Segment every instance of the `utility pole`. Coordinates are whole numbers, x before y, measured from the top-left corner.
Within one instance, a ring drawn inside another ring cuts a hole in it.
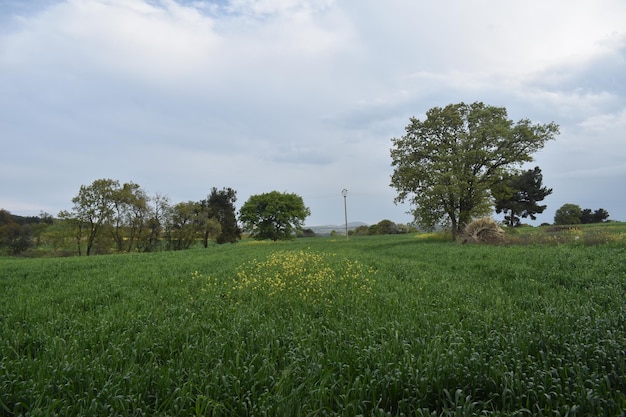
[[[347,197],[348,191],[347,189],[343,189],[342,192],[342,194],[344,198],[344,207],[345,227],[345,234],[347,240],[348,238],[348,230],[347,211]]]

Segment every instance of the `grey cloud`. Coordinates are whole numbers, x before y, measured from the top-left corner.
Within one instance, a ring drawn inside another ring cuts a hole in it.
[[[624,38],[624,28],[614,17],[626,13],[623,3],[605,0],[597,3],[555,1],[549,4],[535,0],[520,6],[489,0],[482,7],[468,7],[464,1],[384,3],[372,0],[324,1],[115,1],[91,0],[83,2],[38,0],[31,2],[3,2],[0,6],[0,120],[2,146],[10,152],[0,155],[3,179],[0,189],[0,206],[19,213],[32,214],[33,207],[54,212],[68,207],[79,186],[105,176],[138,183],[149,191],[167,194],[179,201],[203,198],[211,186],[231,186],[238,190],[241,203],[251,194],[278,189],[301,193],[312,209],[314,223],[342,223],[341,188],[349,188],[352,220],[375,222],[385,218],[406,223],[408,208],[393,205],[394,192],[389,185],[389,138],[402,135],[410,116],[421,117],[429,108],[454,102],[478,100],[507,107],[510,117],[561,123],[563,134],[536,157],[548,185],[556,189],[548,205],[553,214],[559,203],[586,199],[576,186],[575,172],[588,183],[599,206],[612,199],[625,150],[621,138],[624,103],[624,44],[605,42],[609,30]],[[613,217],[626,217],[626,203],[617,201],[607,208]],[[609,162],[604,149],[585,149],[587,137],[612,149]],[[539,29],[518,36],[531,17]]]

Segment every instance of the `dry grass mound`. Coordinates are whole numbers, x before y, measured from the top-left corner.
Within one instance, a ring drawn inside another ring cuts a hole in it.
[[[489,243],[494,244],[503,243],[505,238],[505,231],[499,226],[495,220],[489,217],[484,217],[475,220],[466,226],[465,233],[466,236],[464,242],[485,243]]]

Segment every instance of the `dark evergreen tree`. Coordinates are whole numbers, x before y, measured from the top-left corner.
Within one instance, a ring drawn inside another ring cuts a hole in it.
[[[609,213],[605,209],[601,208],[597,210],[596,210],[593,215],[593,222],[596,223],[601,223],[606,221],[609,217]]]
[[[608,211],[602,208],[594,211],[591,209],[587,208],[582,210],[580,221],[581,224],[602,223],[608,219],[609,215]]]
[[[237,222],[235,205],[236,199],[236,191],[231,188],[224,188],[218,191],[216,187],[213,187],[206,201],[206,205],[209,211],[209,216],[217,220],[221,227],[221,230],[217,236],[216,241],[218,244],[229,243],[233,243],[237,241],[241,238],[241,230]]]
[[[587,224],[594,223],[594,218],[593,211],[587,208],[582,210],[580,219],[580,223],[583,224]]]
[[[535,214],[541,213],[546,209],[546,205],[540,205],[537,203],[543,200],[552,193],[553,189],[542,186],[542,173],[539,166],[516,175],[510,176],[492,188],[492,194],[495,199],[495,207],[496,213],[505,213],[505,224],[512,227],[519,226],[522,218],[530,217],[534,221],[536,218]]]

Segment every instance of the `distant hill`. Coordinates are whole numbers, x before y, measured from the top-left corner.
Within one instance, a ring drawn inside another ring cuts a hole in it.
[[[341,234],[345,233],[345,223],[340,225],[332,225],[310,226],[304,226],[303,229],[309,229],[313,230],[316,235],[330,235],[332,231],[336,231],[336,232]],[[360,226],[367,226],[367,224],[363,222],[348,222],[348,230],[353,230]]]

